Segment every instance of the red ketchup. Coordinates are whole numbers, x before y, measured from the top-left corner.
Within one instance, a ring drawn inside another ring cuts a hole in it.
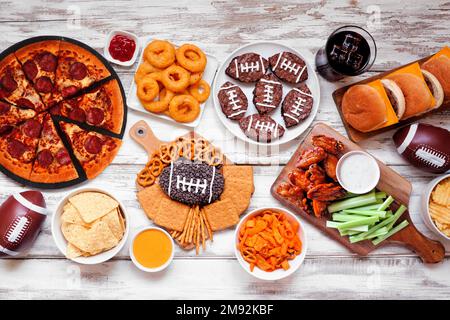
[[[134,40],[126,36],[122,35],[115,35],[111,40],[109,46],[109,52],[112,57],[113,58],[122,62],[125,62],[131,60],[136,49],[136,44]]]

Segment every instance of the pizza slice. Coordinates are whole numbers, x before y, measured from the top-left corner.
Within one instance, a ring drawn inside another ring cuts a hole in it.
[[[31,109],[22,109],[18,107],[3,101],[0,101],[0,134],[4,134],[11,131],[16,125],[21,123],[36,116],[37,113]]]
[[[72,123],[66,123],[61,121],[59,124],[70,142],[72,150],[89,179],[93,179],[99,174],[111,163],[118,151],[121,145],[121,140],[98,133],[97,132],[87,131]]]
[[[44,119],[42,131],[37,150],[36,161],[35,159],[29,181],[41,183],[54,183],[71,181],[78,178],[78,174],[69,154],[57,132],[50,114],[47,114]]]
[[[79,46],[70,42],[61,41],[58,56],[58,64],[56,72],[56,85],[63,98],[67,98],[73,96],[81,90],[87,88],[96,82],[110,76],[110,73],[103,63],[94,54]]]
[[[0,137],[0,164],[6,169],[25,179],[29,179],[31,173],[33,162],[36,157],[36,152],[40,135],[41,133],[44,114],[41,114],[36,117],[28,120],[16,127],[9,133]]]
[[[0,97],[9,102],[17,106],[27,108],[33,109],[38,112],[45,110],[46,108],[42,102],[40,97],[33,87],[31,83],[27,80],[25,75],[21,68],[20,64],[13,53],[3,59],[0,63]]]
[[[122,98],[120,87],[116,79],[114,79],[87,93],[80,96],[62,101],[51,109],[52,114],[64,116],[73,120],[102,128],[119,135],[122,130],[124,110],[124,102]]]
[[[58,60],[57,56],[59,51],[60,40],[47,40],[30,44],[22,48],[15,52],[16,57],[22,65],[23,72],[29,81],[33,83],[34,87],[41,97],[46,106],[52,106],[62,99],[55,87],[55,77]]]

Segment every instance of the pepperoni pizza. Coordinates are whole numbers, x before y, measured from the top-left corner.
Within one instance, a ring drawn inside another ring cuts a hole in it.
[[[67,186],[96,177],[110,164],[120,148],[126,117],[126,108],[123,90],[116,74],[94,50],[74,40],[58,37],[39,37],[25,41],[25,45],[18,44],[6,50],[0,57],[0,169],[22,183],[29,183],[37,187],[52,188]]]

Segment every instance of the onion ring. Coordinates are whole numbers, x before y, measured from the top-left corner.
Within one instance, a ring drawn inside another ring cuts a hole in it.
[[[143,105],[146,110],[155,113],[160,113],[164,112],[169,109],[169,104],[173,97],[174,97],[174,93],[164,88],[164,89],[159,92],[159,100],[148,102],[144,102]]]
[[[175,49],[172,44],[167,41],[155,40],[148,44],[144,51],[144,58],[152,65],[157,68],[161,68],[161,69],[165,68],[169,66],[175,62]]]
[[[194,45],[190,44],[184,44],[176,50],[176,58],[179,64],[186,69],[194,73],[198,72],[202,72],[206,66],[207,60],[206,56],[201,49]]]
[[[200,113],[200,107],[199,102],[189,95],[180,95],[174,97],[171,101],[169,105],[169,111],[170,115],[175,121],[180,122],[186,123],[187,122],[191,122],[197,118]]]
[[[151,77],[147,75],[143,78],[137,83],[137,94],[141,102],[150,102],[158,96],[159,92],[159,86],[156,80]]]
[[[203,79],[198,82],[199,83],[192,85],[194,86],[189,87],[189,92],[195,99],[201,103],[207,100],[210,94],[210,88],[209,84]]]
[[[161,71],[160,69],[156,68],[146,61],[143,61],[139,66],[134,76],[134,79],[136,83],[137,83],[143,78],[147,75],[152,73]]]
[[[166,69],[162,72],[162,82],[166,88],[174,92],[180,92],[185,90],[189,86],[190,74],[188,71],[181,67],[176,65],[172,65]]]
[[[197,83],[202,79],[203,73],[204,72],[199,72],[195,73],[191,73],[190,78],[189,84],[192,85],[196,84]]]

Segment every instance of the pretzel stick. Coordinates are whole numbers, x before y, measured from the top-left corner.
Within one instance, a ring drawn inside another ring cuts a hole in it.
[[[205,240],[205,229],[203,217],[204,216],[200,215],[200,220],[201,224],[200,225],[201,229],[201,233],[202,247],[204,251],[206,249]]]
[[[200,241],[200,223],[198,223],[197,225],[196,244],[196,255],[200,254],[199,253]],[[199,220],[201,219],[199,215]]]
[[[196,206],[194,209],[194,222],[191,227],[188,240],[189,243],[192,243],[193,239],[194,232],[194,228],[197,220],[197,211],[198,207]]]
[[[187,219],[186,219],[184,227],[183,225],[183,230],[179,240],[181,244],[182,243],[183,244],[185,240],[187,231],[189,226],[192,219],[193,213],[193,208],[190,208]]]
[[[205,212],[203,209],[201,212],[206,223],[207,231],[208,231],[208,235],[211,240],[212,242],[213,240],[213,235],[211,227],[209,223],[209,222],[206,217]]]

